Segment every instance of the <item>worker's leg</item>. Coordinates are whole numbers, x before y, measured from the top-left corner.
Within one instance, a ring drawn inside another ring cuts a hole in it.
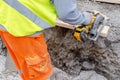
[[[21,70],[22,72],[21,77],[22,75],[23,80],[45,80],[49,78],[53,72],[53,69],[50,61],[50,57],[48,52],[47,50],[47,46],[43,35],[41,35],[34,37],[15,37],[6,32],[2,32],[1,35],[2,38],[6,46],[10,53],[10,54],[16,65],[18,70]]]

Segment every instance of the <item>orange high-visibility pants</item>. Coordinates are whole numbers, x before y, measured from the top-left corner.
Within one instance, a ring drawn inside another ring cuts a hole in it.
[[[17,69],[22,71],[22,73],[20,74],[23,80],[46,80],[52,75],[53,71],[53,67],[52,67],[49,54],[47,50],[47,46],[45,41],[44,39],[44,35],[42,34],[38,36],[31,37],[27,36],[29,37],[15,37],[10,34],[7,32],[0,30],[0,35],[7,48],[7,49],[9,52],[13,60],[16,65]]]

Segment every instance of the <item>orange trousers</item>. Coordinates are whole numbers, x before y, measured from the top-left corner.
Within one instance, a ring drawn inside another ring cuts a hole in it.
[[[53,71],[53,67],[52,67],[49,54],[47,50],[47,46],[45,41],[44,39],[44,35],[42,34],[38,36],[31,37],[27,36],[29,37],[15,37],[10,34],[7,32],[0,30],[0,35],[7,48],[7,49],[9,52],[13,60],[16,65],[17,69],[22,71],[23,72],[19,75],[21,76],[23,80],[46,80],[52,75]]]

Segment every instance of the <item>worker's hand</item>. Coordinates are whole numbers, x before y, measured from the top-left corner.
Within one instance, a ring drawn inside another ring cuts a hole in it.
[[[82,25],[78,27],[75,28],[73,32],[74,37],[79,41],[82,42],[86,42],[84,41],[88,40],[89,32],[91,29],[93,25],[95,20],[98,13],[96,12],[97,13],[91,12],[89,12],[91,18],[91,22],[87,25]]]
[[[75,28],[74,30],[74,34],[73,34],[75,38],[79,41],[85,42],[87,39],[94,38],[96,37],[98,29],[100,25],[103,21],[104,19],[103,15],[102,15],[98,12],[89,12],[91,17],[91,20],[89,24],[87,25],[83,25]]]
[[[73,37],[74,35],[75,39],[81,42],[85,42],[86,41],[88,37],[87,38],[88,30],[87,31],[86,26],[78,26],[80,27],[76,27],[73,32]]]

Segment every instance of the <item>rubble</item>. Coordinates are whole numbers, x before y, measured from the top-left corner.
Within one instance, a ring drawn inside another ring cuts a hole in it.
[[[45,30],[46,34],[46,40],[48,45],[49,53],[50,53],[53,65],[61,69],[67,73],[72,76],[77,76],[81,74],[81,72],[86,71],[94,71],[98,74],[105,77],[106,79],[111,80],[120,80],[120,68],[119,70],[120,62],[120,58],[119,60],[120,52],[119,48],[120,46],[120,35],[119,37],[120,31],[120,20],[119,22],[120,16],[120,5],[115,4],[97,3],[90,2],[89,0],[78,0],[78,7],[80,11],[81,11],[97,10],[108,16],[110,19],[107,24],[110,28],[107,38],[100,38],[95,42],[91,41],[87,41],[86,43],[77,42],[73,37],[72,34],[72,30],[65,29],[61,28],[58,27],[47,30]],[[49,35],[46,33],[50,33]]]

